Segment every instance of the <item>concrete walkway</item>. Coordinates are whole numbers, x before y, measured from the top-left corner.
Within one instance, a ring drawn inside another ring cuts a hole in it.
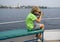
[[[44,42],[60,42],[60,40],[44,40]],[[32,41],[24,41],[27,42],[36,42],[36,39],[35,41],[31,40]],[[41,42],[40,40],[39,42]]]
[[[59,40],[49,40],[47,41],[43,41],[46,42],[60,42]]]

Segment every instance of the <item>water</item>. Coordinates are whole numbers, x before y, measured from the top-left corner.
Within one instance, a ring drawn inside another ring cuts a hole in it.
[[[0,9],[0,31],[10,30],[15,29],[26,29],[25,22],[23,22],[26,18],[26,17],[30,11],[32,9]],[[40,9],[43,11],[44,15],[42,19],[41,23],[45,24],[45,30],[49,29],[47,30],[54,29],[60,29],[60,8],[49,8],[45,9]]]

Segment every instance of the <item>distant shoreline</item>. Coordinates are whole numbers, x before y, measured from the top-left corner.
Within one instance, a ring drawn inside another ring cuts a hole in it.
[[[12,8],[9,7],[5,8],[7,7],[2,8],[4,7],[0,7],[0,9],[22,9],[18,7],[10,7]],[[45,7],[41,7],[39,8],[46,9],[46,7]],[[26,9],[26,7],[23,7],[23,10],[25,8]],[[27,8],[28,10],[29,8],[30,7]]]
[[[0,8],[4,8],[15,9],[26,8],[32,8],[34,6],[14,6],[16,7],[12,6],[14,7],[10,6],[0,6]],[[40,8],[44,8],[44,9],[48,7],[44,6],[37,6]]]
[[[60,9],[60,7],[48,7],[46,8],[40,8],[43,9]],[[29,8],[0,8],[1,9],[31,9]]]
[[[10,6],[0,5],[0,9],[23,9],[21,8],[25,9],[28,8],[26,9],[31,8],[34,6]],[[42,6],[38,6],[38,7],[43,9],[52,8],[60,8],[60,7],[52,7]]]

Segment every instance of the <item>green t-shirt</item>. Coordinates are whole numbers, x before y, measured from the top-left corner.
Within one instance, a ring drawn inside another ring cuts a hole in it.
[[[26,23],[27,27],[28,30],[32,30],[34,27],[34,22],[37,18],[34,14],[30,13],[29,14],[26,19]]]

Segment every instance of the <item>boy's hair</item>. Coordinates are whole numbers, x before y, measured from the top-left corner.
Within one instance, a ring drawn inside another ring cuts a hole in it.
[[[40,8],[36,6],[33,6],[31,12],[32,13],[37,12],[35,11],[40,11]]]

